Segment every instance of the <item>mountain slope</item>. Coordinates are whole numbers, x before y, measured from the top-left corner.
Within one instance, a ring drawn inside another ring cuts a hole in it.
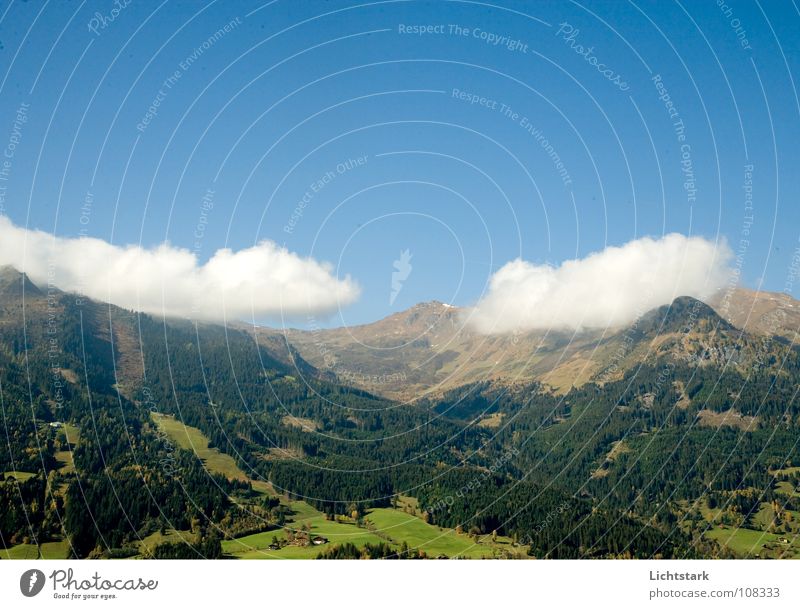
[[[776,335],[789,338],[800,325],[800,303],[784,295],[761,293],[738,289],[715,297],[709,305],[687,298],[679,298],[671,305],[648,312],[629,327],[580,332],[546,331],[488,336],[474,333],[465,322],[466,311],[437,302],[423,303],[374,323],[353,327],[310,331],[258,329],[259,336],[279,337],[295,346],[300,354],[317,368],[335,375],[342,381],[392,399],[409,400],[438,395],[465,384],[485,381],[508,383],[540,381],[559,393],[593,380],[601,382],[616,379],[652,351],[657,354],[673,348],[677,357],[712,359],[717,363],[734,356],[733,351],[739,352],[741,362],[752,362],[757,356],[759,337]],[[736,329],[745,326],[745,335]]]
[[[7,300],[20,298],[24,295],[31,298],[36,298],[42,296],[43,292],[28,278],[27,274],[20,272],[14,268],[8,265],[0,267],[0,297]]]
[[[0,371],[7,439],[0,447],[0,467],[13,474],[0,484],[0,541],[5,546],[46,542],[65,542],[74,557],[125,557],[139,554],[144,540],[173,529],[188,535],[184,544],[154,547],[153,555],[187,558],[221,556],[221,536],[285,529],[285,538],[296,539],[295,511],[311,503],[318,511],[358,521],[373,508],[390,508],[394,496],[413,496],[430,525],[471,530],[473,535],[513,535],[539,557],[618,556],[625,542],[633,556],[674,556],[676,544],[662,527],[644,524],[612,507],[595,510],[588,498],[576,498],[572,489],[527,481],[513,463],[519,453],[510,443],[493,441],[491,433],[431,409],[428,403],[401,405],[328,380],[319,373],[303,374],[291,347],[273,352],[243,329],[154,318],[58,292],[26,299],[24,317],[13,277],[5,296],[0,338]],[[172,421],[173,436],[184,423],[203,437],[202,454],[227,453],[236,475],[218,471],[163,431],[165,420]],[[584,541],[597,531],[608,533],[588,551]],[[434,508],[461,492],[465,496],[445,510]],[[547,531],[537,531],[537,523],[550,522]],[[410,323],[427,323],[423,314]]]
[[[462,310],[442,303],[428,301],[374,323],[355,327],[312,331],[288,330],[284,333],[266,329],[259,330],[264,334],[282,335],[297,348],[300,354],[317,368],[335,374],[340,380],[386,397],[405,401],[436,394],[470,382],[502,379],[525,381],[537,378],[604,339],[601,333],[530,332],[517,335],[485,336],[472,331],[465,323]]]
[[[731,291],[721,292],[709,301],[711,306],[725,319],[736,327],[761,336],[780,336],[790,341],[799,342],[797,334],[800,329],[800,301],[794,299],[786,293],[760,292],[743,288],[738,288]]]

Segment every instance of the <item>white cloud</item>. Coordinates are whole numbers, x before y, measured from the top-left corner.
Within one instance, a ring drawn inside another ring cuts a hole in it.
[[[690,296],[703,300],[710,296],[729,279],[728,265],[733,255],[726,244],[716,244],[703,238],[669,234],[659,239],[643,238],[632,241],[620,247],[610,247],[581,259],[567,261],[557,267],[535,264],[519,259],[509,262],[492,275],[487,293],[474,308],[467,311],[470,325],[477,331],[487,334],[530,330],[600,328],[629,324],[646,311],[670,303],[676,296]]]
[[[0,216],[0,265],[11,265],[26,272],[34,283],[41,287],[48,286],[48,279],[61,290],[83,294],[91,298],[131,309],[150,313],[210,320],[246,318],[253,316],[323,314],[356,301],[360,287],[348,276],[341,280],[335,276],[330,265],[291,252],[270,241],[263,241],[253,247],[235,252],[229,249],[220,249],[202,266],[192,252],[165,244],[150,249],[137,246],[117,246],[96,238],[63,238],[41,231],[15,227],[7,217]]]

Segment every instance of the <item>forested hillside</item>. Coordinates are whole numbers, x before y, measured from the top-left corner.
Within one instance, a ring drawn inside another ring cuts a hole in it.
[[[18,548],[45,548],[58,543],[73,557],[219,557],[249,535],[275,535],[269,551],[325,543],[327,557],[351,556],[354,548],[313,533],[302,518],[321,531],[322,515],[333,531],[344,525],[369,532],[362,550],[370,555],[410,557],[425,554],[402,546],[404,540],[379,528],[380,519],[404,510],[424,526],[497,552],[554,558],[794,555],[800,498],[798,492],[798,351],[785,339],[765,341],[744,334],[689,298],[652,313],[627,335],[624,371],[561,393],[537,382],[469,384],[435,398],[400,404],[335,382],[302,359],[292,346],[266,342],[247,328],[158,319],[37,286],[7,267],[0,282],[0,384],[5,440],[0,447],[0,539],[10,556]],[[726,541],[724,530],[763,532],[764,541],[751,553]]]

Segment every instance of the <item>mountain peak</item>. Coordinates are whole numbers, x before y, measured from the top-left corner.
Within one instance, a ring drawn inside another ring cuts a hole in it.
[[[717,313],[711,306],[695,298],[688,296],[679,296],[668,305],[664,305],[653,310],[644,315],[639,325],[642,332],[673,333],[686,333],[696,330],[708,331],[717,328],[724,330],[732,330],[733,326],[721,317]]]
[[[20,297],[24,296],[29,297],[35,297],[43,295],[42,291],[30,280],[26,273],[19,271],[11,265],[0,266],[0,295],[7,296]]]
[[[415,326],[419,325],[430,328],[437,325],[444,320],[449,320],[455,316],[459,311],[458,307],[438,301],[434,300],[417,304],[405,310],[396,313],[385,319],[388,320],[401,321],[407,325],[411,326]]]
[[[442,310],[454,310],[459,307],[436,300],[431,300],[429,301],[421,302],[414,305],[405,311],[419,311]]]

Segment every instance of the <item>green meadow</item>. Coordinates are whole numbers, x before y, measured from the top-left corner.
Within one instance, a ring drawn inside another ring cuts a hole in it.
[[[232,540],[227,540],[222,543],[224,553],[234,558],[251,559],[313,559],[324,549],[333,545],[350,542],[359,547],[367,543],[377,544],[383,541],[380,537],[369,531],[354,524],[327,520],[323,514],[312,517],[307,517],[287,523],[284,528],[255,534]],[[305,525],[310,527],[309,535],[326,537],[329,543],[319,546],[303,546],[287,545],[278,550],[270,550],[269,547],[274,537],[280,541],[287,540],[287,530],[298,530]]]
[[[753,557],[759,555],[767,544],[775,542],[779,536],[769,533],[743,528],[737,528],[726,526],[719,526],[706,532],[707,537],[716,541],[721,545],[728,548],[737,554],[743,557]]]
[[[441,529],[425,522],[417,516],[392,508],[380,508],[372,510],[365,517],[366,528],[359,527],[348,519],[332,521],[306,504],[302,504],[302,508],[284,528],[252,535],[223,542],[223,550],[229,557],[248,559],[283,559],[314,558],[327,547],[348,542],[360,547],[367,543],[374,545],[383,542],[398,550],[404,542],[412,550],[422,551],[429,557],[445,556],[449,558],[497,558],[505,552],[525,558],[527,548],[520,546],[513,547],[509,538],[499,537],[494,542],[490,535],[473,538],[450,529]],[[310,527],[309,535],[325,537],[329,542],[320,546],[285,546],[277,550],[269,550],[274,538],[280,541],[287,539],[287,530],[300,530],[304,525]],[[291,502],[292,508],[297,509],[302,502]]]
[[[525,547],[513,547],[510,539],[501,537],[493,542],[490,535],[474,539],[450,529],[441,529],[425,522],[419,517],[397,509],[385,508],[370,510],[365,519],[366,527],[360,527],[345,517],[333,522],[307,503],[282,497],[281,501],[292,509],[293,515],[283,528],[223,541],[223,552],[230,557],[242,559],[313,559],[324,549],[338,544],[349,543],[356,545],[387,543],[398,550],[404,541],[410,549],[423,551],[429,557],[441,556],[471,558],[490,558],[506,552],[512,555],[525,556]],[[152,416],[157,426],[180,447],[194,452],[203,462],[208,471],[224,475],[230,479],[249,480],[248,476],[238,467],[232,457],[208,446],[208,438],[198,429],[184,424],[172,416],[157,414]],[[288,531],[301,531],[305,526],[312,537],[326,537],[327,544],[317,546],[285,545],[278,550],[269,550],[274,538],[283,543],[288,538]],[[275,495],[274,490],[267,482],[251,481],[255,490]],[[158,542],[171,539],[158,539],[154,533],[142,543],[149,547]],[[406,502],[413,508],[413,501],[406,498]],[[180,534],[170,538],[179,541]]]
[[[339,544],[352,543],[357,547],[385,543],[398,550],[405,544],[410,550],[423,552],[427,557],[470,558],[490,558],[505,555],[525,557],[527,548],[513,545],[509,538],[499,537],[493,540],[490,535],[473,537],[429,524],[417,515],[416,502],[413,498],[402,498],[398,508],[377,508],[367,513],[360,527],[350,518],[342,517],[332,520],[307,503],[280,496],[281,502],[292,510],[285,527],[222,541],[222,548],[226,557],[240,559],[313,559],[326,549]],[[186,425],[169,415],[153,414],[153,421],[176,445],[195,454],[209,472],[237,480],[249,480],[257,492],[278,495],[269,483],[250,479],[231,456],[210,447],[208,439],[199,429]],[[163,532],[154,532],[137,543],[143,556],[159,544],[193,542],[195,536],[192,532],[168,529]],[[37,558],[36,545],[21,544],[0,552],[2,558]],[[41,553],[44,558],[67,558],[68,546],[65,540],[42,544]],[[311,538],[322,537],[327,541],[320,545],[295,545],[291,539],[296,532],[306,532]],[[57,452],[63,474],[74,472],[71,449]],[[73,450],[80,438],[79,429],[66,424],[62,432]],[[25,479],[33,474],[16,472],[17,479]],[[279,549],[269,549],[278,540]]]
[[[24,482],[28,480],[36,475],[35,473],[20,471],[6,471],[3,475],[4,480],[12,477],[20,482]]]
[[[0,558],[5,559],[34,559],[38,558],[38,553],[36,545],[30,544],[20,544],[7,549],[0,549]],[[58,541],[56,542],[46,542],[41,545],[41,554],[43,559],[64,559],[68,558],[69,548],[67,541]]]
[[[369,512],[366,519],[374,530],[385,540],[397,546],[405,542],[411,549],[423,551],[428,557],[446,556],[450,558],[490,558],[499,556],[503,552],[522,557],[526,556],[526,548],[512,545],[511,539],[499,536],[495,542],[490,535],[471,537],[463,533],[458,533],[452,529],[443,529],[425,522],[415,515],[391,508],[378,508]]]
[[[68,449],[55,452],[55,457],[61,465],[60,470],[62,474],[74,473],[75,469],[73,459],[73,452],[80,440],[80,431],[76,426],[69,424],[64,424],[59,433],[69,445]]]
[[[232,480],[251,481],[254,490],[265,493],[273,494],[271,486],[264,481],[252,480],[241,469],[230,455],[221,452],[215,448],[210,448],[208,439],[199,429],[186,425],[172,415],[154,414],[151,416],[158,427],[162,431],[181,448],[193,452],[203,463],[208,472],[222,475]]]

